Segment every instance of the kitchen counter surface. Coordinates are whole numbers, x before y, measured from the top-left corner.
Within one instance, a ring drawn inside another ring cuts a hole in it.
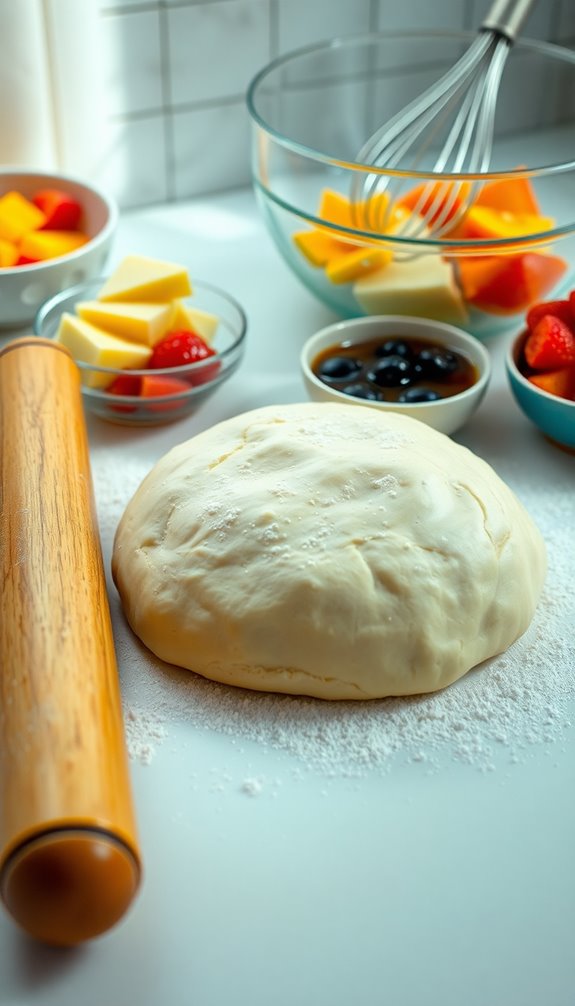
[[[161,665],[139,647],[124,625],[113,584],[109,584],[145,873],[142,891],[124,920],[111,932],[81,949],[64,951],[35,945],[0,914],[0,1006],[124,1006],[272,1006],[463,1006],[568,1006],[575,987],[575,869],[572,862],[575,845],[575,652],[573,647],[574,457],[547,442],[520,413],[507,386],[503,364],[507,335],[489,343],[495,372],[488,393],[471,423],[455,437],[488,460],[524,501],[549,542],[550,566],[546,593],[530,631],[507,655],[427,702],[395,700],[360,709],[296,699],[259,696],[215,685]],[[236,413],[262,405],[306,400],[298,366],[299,349],[311,332],[335,319],[293,278],[270,241],[249,190],[122,215],[111,266],[130,251],[186,263],[193,277],[220,284],[240,300],[248,316],[247,353],[239,370],[191,419],[145,431],[90,420],[89,435],[103,550],[108,571],[116,520],[141,477],[169,447]]]

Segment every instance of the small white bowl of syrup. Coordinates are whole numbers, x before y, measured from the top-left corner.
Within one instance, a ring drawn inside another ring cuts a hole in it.
[[[301,351],[300,362],[305,386],[311,398],[318,401],[337,401],[401,413],[420,420],[446,434],[451,434],[463,426],[481,402],[490,379],[491,369],[489,353],[481,342],[460,328],[437,321],[411,316],[381,315],[344,320],[323,328],[307,340]]]

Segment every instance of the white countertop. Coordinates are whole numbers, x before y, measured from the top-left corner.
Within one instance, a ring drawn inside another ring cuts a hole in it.
[[[520,496],[549,539],[550,569],[545,599],[529,633],[495,668],[478,670],[429,705],[397,701],[360,712],[305,700],[259,697],[199,681],[193,675],[171,671],[142,652],[124,626],[114,588],[110,588],[145,873],[143,888],[132,909],[112,932],[78,950],[60,951],[33,944],[0,913],[0,1006],[157,1006],[375,1006],[568,1006],[575,987],[575,800],[575,655],[567,574],[574,555],[574,457],[549,444],[525,419],[511,397],[502,366],[506,336],[489,345],[495,368],[489,392],[473,420],[456,438],[486,458]],[[140,477],[169,447],[224,418],[264,404],[306,400],[298,368],[299,349],[307,336],[334,318],[293,277],[271,243],[249,191],[123,215],[111,265],[130,251],[186,263],[192,276],[220,284],[239,299],[248,314],[248,350],[239,371],[190,419],[156,429],[136,430],[90,421],[92,461],[106,568],[117,518]]]

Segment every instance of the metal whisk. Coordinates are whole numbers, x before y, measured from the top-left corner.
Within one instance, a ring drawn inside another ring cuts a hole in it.
[[[377,231],[387,231],[393,219],[398,176],[382,173],[400,166],[415,170],[430,147],[447,127],[448,132],[429,174],[481,174],[489,170],[493,141],[494,123],[499,87],[508,54],[535,0],[495,0],[471,45],[453,67],[428,89],[378,129],[363,146],[357,157],[358,162],[378,169],[355,179],[351,190],[357,225]],[[465,214],[475,194],[477,183],[440,179],[426,182],[407,223],[394,225],[394,233],[416,237],[424,233],[439,237],[454,226]]]

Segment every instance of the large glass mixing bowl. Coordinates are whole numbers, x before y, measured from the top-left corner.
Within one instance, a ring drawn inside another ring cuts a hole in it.
[[[375,130],[441,76],[471,46],[475,33],[384,33],[340,38],[283,55],[260,71],[246,93],[253,134],[253,183],[268,229],[284,260],[307,287],[340,316],[393,313],[425,316],[460,325],[481,338],[518,326],[531,303],[560,296],[575,283],[575,53],[561,47],[527,40],[517,42],[510,52],[499,89],[489,173],[443,174],[441,190],[432,188],[439,176],[430,173],[439,142],[433,137],[425,150],[415,149],[416,167],[408,154],[392,169],[375,169],[357,155]],[[431,220],[425,228],[414,224],[435,194],[443,198],[443,224],[439,237]]]

